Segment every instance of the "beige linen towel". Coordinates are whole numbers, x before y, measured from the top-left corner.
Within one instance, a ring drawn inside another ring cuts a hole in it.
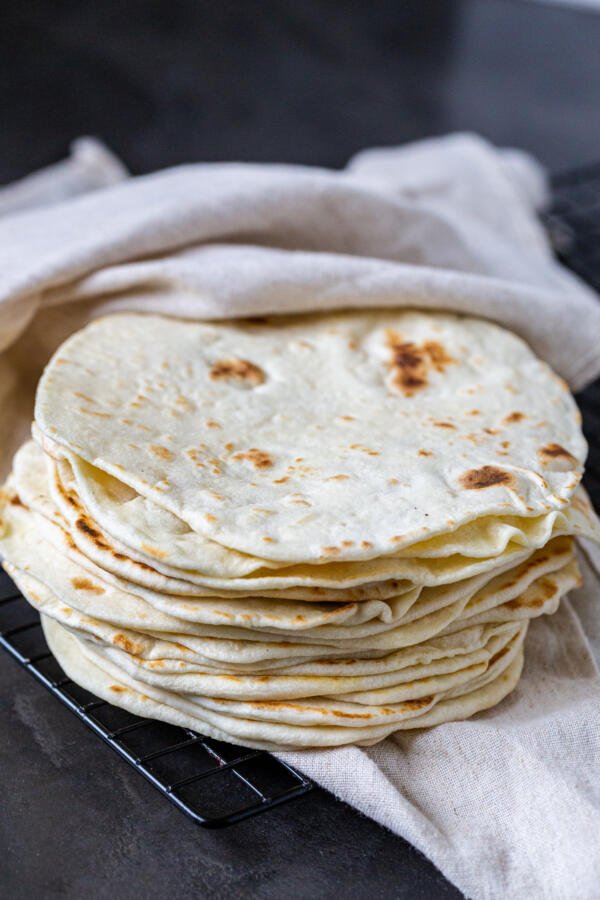
[[[128,180],[124,168],[97,142],[78,143],[70,160],[0,192],[0,464],[6,471],[13,450],[28,432],[34,390],[41,368],[60,341],[91,318],[112,311],[133,309],[209,318],[366,306],[412,306],[458,310],[491,318],[518,332],[577,390],[600,374],[600,305],[592,292],[556,263],[534,212],[546,198],[545,175],[533,160],[517,151],[498,151],[474,135],[460,135],[359,154],[343,172],[292,166],[228,164],[187,166]],[[600,646],[599,584],[591,566],[585,565],[586,583],[554,617],[532,623],[523,680],[516,691],[498,707],[469,721],[391,738],[374,748],[288,753],[285,757],[322,785],[419,847],[468,897],[591,898],[600,896],[600,676],[580,622]]]

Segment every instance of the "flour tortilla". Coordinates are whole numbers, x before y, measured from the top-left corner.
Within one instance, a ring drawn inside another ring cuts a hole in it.
[[[285,669],[287,674],[316,676],[349,675],[372,675],[382,671],[421,666],[437,667],[436,674],[462,668],[471,662],[480,662],[482,650],[493,636],[508,634],[510,638],[521,627],[512,623],[468,627],[450,635],[436,636],[427,642],[401,649],[357,651],[354,645],[340,648],[337,652],[285,642],[285,647],[278,643],[268,644],[266,656],[259,640],[241,642],[233,639],[216,641],[171,633],[161,634],[117,628],[109,623],[83,615],[77,610],[64,604],[43,582],[4,563],[7,569],[31,604],[45,617],[53,619],[72,632],[93,641],[115,646],[146,660],[161,660],[161,671],[179,672],[191,665],[207,666],[216,672],[251,671],[259,674]],[[230,653],[216,653],[210,648],[213,643],[230,646]],[[315,659],[301,656],[304,650],[315,653]],[[203,655],[208,650],[215,658]]]
[[[80,642],[54,622],[43,618],[44,631],[50,648],[69,677],[109,703],[120,706],[139,716],[159,719],[200,733],[218,740],[237,742],[260,749],[277,750],[284,746],[292,748],[338,746],[351,743],[372,744],[399,729],[430,726],[467,717],[497,704],[517,685],[524,659],[521,650],[512,662],[494,678],[473,691],[438,702],[425,711],[422,702],[404,704],[405,719],[380,726],[344,727],[335,724],[309,727],[282,725],[218,714],[172,692],[140,683],[88,648],[83,653]],[[329,721],[341,721],[332,714]]]
[[[49,363],[38,388],[35,417],[42,435],[116,478],[188,524],[198,534],[241,553],[285,563],[375,560],[488,515],[539,516],[568,504],[580,480],[586,450],[576,407],[565,385],[516,336],[488,322],[448,314],[386,311],[277,319],[262,323],[193,323],[129,313],[97,320],[67,340]]]
[[[447,557],[415,559],[405,558],[389,558],[369,561],[361,564],[332,564],[315,567],[301,566],[279,572],[270,577],[221,580],[205,578],[205,582],[213,586],[225,585],[216,589],[217,596],[231,596],[241,592],[247,596],[255,593],[261,596],[287,596],[268,589],[301,584],[305,587],[316,584],[346,586],[356,584],[357,575],[350,576],[349,572],[358,566],[368,570],[367,578],[380,577],[376,567],[384,566],[395,577],[381,598],[389,597],[394,585],[396,594],[404,593],[416,584],[432,586],[460,581],[490,570],[515,564],[527,556],[532,548],[544,545],[551,537],[562,533],[583,534],[600,539],[600,526],[584,491],[580,488],[569,507],[561,512],[554,511],[539,519],[526,520],[532,528],[508,526],[513,535],[518,532],[518,539],[512,540],[497,557],[471,558],[456,554]],[[189,596],[205,596],[206,590],[165,576],[142,563],[133,571],[134,562],[110,546],[108,536],[98,532],[96,523],[88,523],[82,528],[76,527],[81,521],[81,512],[66,502],[61,509],[62,517],[71,518],[70,538],[79,550],[106,572],[114,574],[125,590],[137,590],[147,597],[141,588],[177,595],[186,587]],[[15,473],[20,494],[44,515],[57,521],[57,511],[48,495],[37,449],[26,445],[18,455]],[[357,599],[356,594],[312,593],[305,599]],[[154,601],[160,606],[164,601],[155,596]],[[228,593],[227,588],[236,589]]]
[[[183,636],[178,640],[204,656],[233,664],[245,662],[252,641],[252,658],[274,658],[279,654],[273,644],[282,643],[279,655],[313,657],[338,655],[344,641],[350,641],[353,652],[392,649],[422,642],[459,619],[467,604],[484,588],[487,605],[493,603],[495,579],[488,583],[488,574],[443,588],[432,588],[416,591],[407,612],[406,596],[394,601],[356,604],[356,616],[348,615],[353,610],[338,609],[340,622],[335,623],[336,608],[328,609],[326,605],[275,602],[271,600],[194,601],[197,625],[192,629],[178,616],[183,602],[180,598],[161,597],[170,615],[154,609],[145,598],[111,584],[102,571],[85,568],[60,553],[60,545],[53,545],[44,538],[51,531],[61,539],[65,536],[60,529],[26,509],[7,502],[4,511],[6,530],[0,545],[12,567],[11,574],[21,584],[20,573],[32,575],[47,586],[73,616],[74,611],[116,627],[153,634],[163,631],[195,635],[203,641],[202,647]],[[535,579],[561,569],[572,557],[573,549],[570,540],[558,538],[554,546],[541,551],[512,573],[512,578],[498,581],[498,603],[514,599]],[[36,555],[29,552],[32,545],[36,546]]]

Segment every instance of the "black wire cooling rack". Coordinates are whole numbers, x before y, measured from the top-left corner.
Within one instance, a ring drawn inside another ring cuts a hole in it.
[[[47,647],[38,615],[22,596],[8,576],[0,571],[0,645],[96,733],[180,809],[200,825],[211,828],[226,827],[311,791],[312,783],[297,771],[267,753],[208,739],[189,730],[135,716],[102,700],[80,687],[66,676]],[[554,180],[554,203],[544,219],[557,255],[566,264],[600,292],[600,164],[559,177]],[[596,508],[600,510],[600,380],[577,396],[590,449],[584,481]]]
[[[39,615],[22,596],[7,574],[0,570],[0,645],[99,736],[144,776],[172,802],[198,824],[210,828],[221,828],[266,811],[311,791],[312,783],[291,767],[267,753],[206,738],[190,730],[139,717],[98,698],[69,679],[53,657],[45,641]]]

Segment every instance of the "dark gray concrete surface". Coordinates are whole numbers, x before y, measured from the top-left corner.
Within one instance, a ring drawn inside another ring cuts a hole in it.
[[[498,143],[525,146],[555,170],[600,159],[600,16],[510,0],[386,0],[339,3],[334,0],[264,0],[260,3],[147,0],[5,0],[0,11],[0,183],[63,157],[71,138],[88,133],[101,135],[135,173],[192,160],[238,159],[339,165],[363,146],[394,143],[457,129],[477,130]],[[222,832],[206,832],[193,825],[11,660],[0,652],[0,896],[9,900],[48,898],[238,898],[443,898],[459,895],[412,847],[321,791]]]
[[[8,900],[34,898],[92,898],[96,900],[153,900],[172,896],[180,898],[318,898],[343,896],[349,898],[452,898],[458,895],[429,862],[398,838],[319,789],[263,815],[221,831],[206,831],[192,823],[7,655],[0,652],[0,895]]]

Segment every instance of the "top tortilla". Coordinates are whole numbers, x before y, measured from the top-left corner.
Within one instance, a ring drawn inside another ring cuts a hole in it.
[[[224,546],[262,559],[313,564],[386,556],[485,516],[538,516],[567,505],[579,482],[586,451],[577,409],[564,383],[515,336],[491,323],[455,315],[401,311],[299,317],[258,322],[194,323],[129,313],[98,320],[67,340],[49,363],[38,388],[35,419],[43,434],[186,522],[194,531]]]

